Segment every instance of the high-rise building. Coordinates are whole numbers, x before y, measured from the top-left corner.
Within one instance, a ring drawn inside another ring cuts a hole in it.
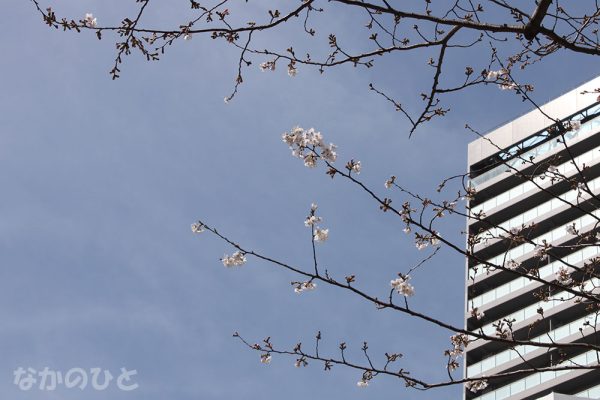
[[[600,88],[599,77],[500,127],[469,144],[468,159],[471,186],[476,190],[469,204],[471,215],[481,215],[482,222],[469,218],[468,229],[471,234],[478,233],[482,240],[470,245],[475,256],[490,263],[524,271],[537,271],[543,280],[555,281],[563,261],[578,267],[592,263],[595,257],[600,257],[600,246],[576,243],[581,233],[591,232],[600,227],[600,203],[571,182],[549,177],[556,173],[575,178],[582,171],[588,186],[595,193],[600,193],[600,105],[597,94],[583,94]],[[549,291],[548,285],[504,270],[488,268],[470,259],[467,263],[466,327],[494,336],[507,334],[510,323],[514,339],[529,339],[539,342],[577,342],[600,343],[600,335],[593,327],[600,324],[586,305],[571,299],[567,292],[556,289]],[[492,380],[485,390],[475,393],[465,389],[466,400],[575,399],[600,399],[600,370],[581,370],[549,371],[514,375]],[[561,366],[598,364],[598,353],[582,348],[571,348],[560,352],[532,346],[518,346],[512,349],[499,342],[478,340],[468,344],[464,373],[469,377],[489,376],[529,368],[548,367],[562,361]],[[513,234],[525,236],[541,247],[511,239],[511,229]],[[544,254],[544,244],[552,246],[548,256]],[[600,281],[589,281],[587,287]],[[576,271],[571,277],[578,279]]]

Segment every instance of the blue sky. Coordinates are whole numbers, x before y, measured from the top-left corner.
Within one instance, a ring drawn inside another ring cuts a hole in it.
[[[319,329],[324,335],[323,349],[334,353],[340,341],[348,342],[357,361],[362,340],[367,340],[379,361],[385,351],[405,354],[399,365],[419,376],[434,380],[445,378],[443,353],[451,333],[388,311],[379,311],[350,295],[321,285],[316,291],[297,296],[288,283],[298,277],[252,259],[239,270],[225,270],[218,258],[232,250],[209,235],[192,235],[188,225],[200,217],[245,246],[297,265],[310,267],[310,240],[303,221],[312,202],[317,202],[331,238],[318,249],[321,263],[339,277],[354,273],[365,290],[385,294],[395,273],[405,271],[422,256],[395,220],[349,183],[326,176],[323,169],[309,170],[291,156],[279,136],[294,125],[313,126],[339,147],[340,164],[352,158],[363,162],[362,179],[383,194],[383,182],[392,173],[411,190],[431,194],[444,176],[465,172],[467,143],[474,138],[463,129],[466,121],[484,132],[530,108],[509,93],[486,87],[452,97],[452,113],[424,127],[409,141],[406,121],[366,87],[370,81],[386,88],[415,110],[421,104],[416,95],[426,87],[428,70],[416,55],[407,62],[393,56],[370,70],[348,67],[321,74],[301,67],[297,78],[289,78],[282,67],[272,73],[260,73],[256,63],[246,72],[240,93],[230,104],[224,104],[236,73],[236,53],[224,44],[199,37],[175,44],[160,62],[148,63],[135,55],[126,59],[120,80],[111,81],[108,74],[114,55],[114,36],[99,42],[91,33],[71,34],[48,29],[28,1],[8,0],[0,19],[4,40],[0,42],[2,83],[0,98],[0,287],[0,353],[0,397],[15,399],[157,399],[241,399],[368,398],[439,399],[459,398],[459,387],[424,393],[406,389],[400,381],[378,377],[366,391],[356,388],[360,373],[337,367],[325,374],[319,364],[296,370],[293,359],[275,357],[268,367],[259,363],[259,354],[245,349],[231,337],[236,330],[253,342],[270,335],[274,343],[290,346],[299,341],[308,345]],[[460,256],[446,251],[414,276],[414,308],[458,325],[462,325],[464,262]],[[20,391],[12,382],[13,372],[18,366],[66,371],[72,368],[136,369],[139,389],[125,394],[111,386],[108,394],[92,390]],[[598,62],[578,56],[554,56],[525,74],[534,79],[536,99],[543,102],[594,76]],[[124,17],[120,3],[87,1],[52,1],[57,12],[77,19],[92,11],[101,24]],[[149,22],[176,21],[185,14],[164,1],[149,5]],[[341,17],[326,28],[351,37],[357,34],[347,23],[352,17]],[[459,217],[446,225],[447,234],[459,244],[464,223]],[[292,28],[264,42],[282,46],[298,37]],[[460,66],[464,59],[458,56],[449,63]]]

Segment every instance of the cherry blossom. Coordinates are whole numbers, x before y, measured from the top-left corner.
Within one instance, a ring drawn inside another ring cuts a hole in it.
[[[200,233],[204,232],[204,226],[201,222],[198,222],[191,224],[191,229],[193,233]]]
[[[246,258],[244,254],[240,251],[236,251],[236,252],[231,255],[232,256],[224,255],[224,257],[220,260],[222,261],[224,266],[227,267],[241,266],[246,263]]]
[[[413,296],[415,292],[414,288],[408,281],[410,280],[410,276],[407,275],[405,276],[400,275],[400,277],[390,281],[390,286],[398,292],[398,293],[407,297]]]
[[[324,229],[317,227],[315,230],[314,237],[314,241],[319,242],[325,242],[328,238],[329,233],[329,229]]]
[[[569,123],[571,131],[572,130],[579,130],[581,127],[581,121],[577,120],[571,120]]]
[[[336,148],[338,147],[333,144],[325,145],[323,135],[319,132],[312,128],[306,130],[298,126],[296,126],[289,131],[282,134],[282,141],[287,144],[292,151],[292,156],[303,159],[305,166],[312,168],[316,167],[319,158],[329,162],[335,162],[337,158]]]
[[[501,84],[500,83],[499,88],[502,90],[512,90],[518,88],[518,84],[517,86],[514,82],[506,82]]]
[[[518,262],[512,259],[508,261],[505,266],[510,269],[513,270],[517,269],[521,264]]]
[[[495,80],[500,76],[504,74],[505,73],[501,70],[497,70],[499,71],[488,71],[486,75],[486,79],[489,80]]]
[[[294,364],[294,365],[296,368],[305,367],[309,364],[308,363],[304,357],[302,357],[297,359],[296,360]]]
[[[462,333],[458,333],[451,336],[450,340],[453,347],[451,350],[446,350],[445,353],[447,355],[455,358],[463,355],[465,350],[469,343],[469,339],[467,335]]]
[[[311,154],[306,155],[304,158],[304,165],[307,167],[311,168],[315,168],[317,165],[317,157],[316,155],[311,153]]]
[[[417,242],[416,243],[416,247],[418,250],[422,250],[426,248],[428,245],[428,243],[423,241],[419,241]]]
[[[335,162],[337,158],[337,154],[335,150],[336,150],[337,146],[334,146],[336,145],[330,143],[328,147],[323,148],[321,152],[321,157],[326,160],[330,162]]]
[[[561,285],[565,285],[566,286],[570,285],[573,281],[570,276],[570,272],[569,271],[566,267],[561,265],[558,270],[556,274],[557,280]]]
[[[322,221],[322,218],[314,215],[311,215],[306,218],[305,223],[304,221],[305,226],[309,227],[314,225],[319,222]]]
[[[356,174],[360,174],[361,170],[361,163],[360,161],[356,161],[352,159],[346,165],[346,169],[347,169],[351,172],[355,172]]]
[[[522,227],[512,227],[509,232],[510,232],[511,235],[515,236],[519,235],[522,229],[520,228]]]
[[[262,354],[260,358],[260,362],[264,364],[270,364],[272,357],[269,353],[264,353],[266,354]]]
[[[308,291],[316,289],[317,285],[317,284],[311,281],[308,281],[304,282],[291,282],[294,287],[294,292],[298,294],[299,294],[305,291]]]
[[[465,386],[468,390],[474,393],[478,392],[487,388],[488,384],[487,380],[483,379],[484,380],[471,381],[466,383]]]
[[[396,178],[397,177],[392,175],[390,178],[385,181],[384,185],[386,189],[388,189],[392,187],[395,182]]]
[[[508,339],[508,340],[512,339],[512,322],[513,324],[514,320],[504,319],[493,324],[496,330],[495,333],[497,337],[504,339]]]
[[[369,381],[364,379],[362,379],[357,382],[357,386],[361,388],[365,388],[368,387],[369,383]]]
[[[297,68],[296,68],[294,63],[290,63],[288,66],[288,70],[287,72],[290,77],[295,77],[297,74]]]
[[[259,65],[260,70],[264,72],[265,71],[274,71],[276,67],[276,63],[273,61],[266,61],[268,62],[264,62]]]
[[[471,316],[476,318],[477,320],[481,320],[485,315],[485,313],[481,311],[479,311],[477,307],[476,307],[471,310]]]
[[[424,234],[415,233],[415,245],[418,250],[422,250],[431,245],[437,245],[439,242],[439,233],[433,230],[432,233],[423,235]]]
[[[533,256],[539,258],[541,259],[539,260],[543,260],[547,258],[547,252],[551,247],[544,239],[543,241],[543,245],[536,245],[533,252]]]
[[[460,365],[457,360],[453,359],[448,363],[448,368],[450,371],[454,371],[460,367]]]
[[[96,28],[97,26],[97,18],[94,17],[92,13],[86,13],[84,18],[83,21],[85,26],[91,28]]]
[[[566,232],[571,235],[577,235],[578,233],[578,232],[575,226],[575,223],[574,223],[566,226]]]

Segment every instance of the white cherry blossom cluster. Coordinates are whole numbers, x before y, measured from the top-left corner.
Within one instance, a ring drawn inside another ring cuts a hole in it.
[[[470,186],[466,188],[466,192],[461,198],[461,200],[468,200],[468,201],[472,200],[475,196],[477,192],[476,188],[472,186]]]
[[[292,151],[292,155],[303,160],[305,166],[312,168],[316,167],[318,158],[331,162],[335,162],[337,158],[336,148],[338,147],[333,144],[325,145],[322,134],[312,128],[306,130],[300,127],[294,127],[289,133],[285,132],[282,136],[283,142],[287,144]]]
[[[586,185],[582,182],[578,182],[574,189],[577,193],[577,198],[579,198],[583,196],[587,191],[586,189]]]
[[[294,292],[298,294],[299,294],[305,291],[308,291],[316,289],[317,285],[318,284],[311,282],[313,281],[308,281],[304,282],[293,282],[291,283],[294,288]]]
[[[510,90],[518,88],[518,85],[511,81],[509,74],[509,71],[504,68],[496,71],[487,71],[485,76],[486,80],[491,81],[498,83],[498,87],[502,90]]]
[[[493,71],[487,71],[486,78],[487,80],[494,81],[508,74],[508,71],[505,69],[499,69],[501,70]]]
[[[363,374],[362,378],[357,382],[357,387],[361,388],[365,388],[369,386],[369,382],[373,377],[373,375],[371,371],[365,371]]]
[[[260,356],[260,362],[264,364],[270,364],[272,357],[269,353],[265,353]]]
[[[275,71],[276,67],[276,62],[274,61],[268,61],[264,62],[259,65],[260,70],[264,72],[265,71]]]
[[[290,77],[294,77],[296,76],[298,72],[294,61],[292,61],[288,64],[288,68],[287,72]]]
[[[456,208],[457,203],[452,201],[443,200],[441,206],[437,206],[433,208],[433,210],[436,214],[436,216],[441,218],[445,216],[445,212],[448,211],[450,214],[454,212]]]
[[[488,384],[488,381],[484,379],[480,380],[472,381],[465,383],[465,387],[470,391],[474,393],[481,391],[487,388]]]
[[[573,223],[566,226],[566,231],[568,234],[576,236],[579,233],[577,229],[576,230],[576,225],[577,224]]]
[[[324,242],[328,239],[329,235],[329,229],[325,229],[316,225],[323,219],[315,214],[318,206],[314,203],[312,203],[310,213],[305,220],[304,223],[306,227],[310,227],[314,229],[313,240],[316,242]]]
[[[453,371],[459,368],[460,364],[457,359],[463,355],[466,347],[469,343],[468,335],[459,333],[451,336],[450,340],[452,344],[452,349],[445,350],[444,354],[449,357],[447,367],[449,371]]]
[[[94,28],[98,26],[98,22],[97,20],[92,13],[87,13],[83,19],[83,25],[87,26],[89,28]]]
[[[512,324],[516,321],[513,319],[508,319],[507,318],[498,321],[492,325],[495,329],[495,333],[497,337],[504,339],[508,339],[508,340],[512,339]]]
[[[224,256],[221,260],[222,261],[224,266],[226,267],[230,267],[241,266],[246,263],[246,258],[244,254],[240,251],[235,251],[231,256],[225,255]]]
[[[319,227],[318,226],[315,230],[314,236],[313,238],[315,242],[324,242],[328,239],[329,233],[329,229],[323,229]]]
[[[569,122],[568,120],[568,125],[565,127],[569,130],[573,130],[577,131],[578,130],[581,128],[581,121],[579,120],[570,120]]]
[[[313,226],[322,221],[322,218],[314,215],[310,215],[306,218],[304,223],[306,227],[310,227]]]
[[[518,88],[518,85],[513,82],[505,82],[501,84],[500,83],[499,88],[502,90],[512,90]]]
[[[346,168],[351,172],[353,172],[357,174],[360,174],[361,170],[361,163],[360,161],[356,161],[352,159],[347,163]]]
[[[480,210],[480,211],[472,213],[471,216],[472,217],[476,219],[483,220],[487,215],[484,210]]]
[[[406,201],[407,202],[404,202],[402,206],[402,210],[400,211],[400,215],[403,222],[407,224],[407,227],[410,223],[411,213],[416,211],[416,209],[412,208],[410,202]]]
[[[507,238],[512,240],[516,242],[522,242],[523,240],[523,233],[526,229],[535,227],[535,223],[531,222],[530,224],[521,224],[520,226],[516,226],[509,229],[507,234],[500,234],[499,237],[503,238]]]
[[[430,245],[435,245],[439,243],[439,233],[433,230],[432,234],[427,234],[423,235],[418,233],[415,233],[415,246],[416,246],[418,250],[422,250],[429,246]]]
[[[572,284],[573,280],[572,281],[571,276],[568,268],[564,266],[561,265],[558,270],[556,274],[557,281],[562,285],[568,286],[568,285]]]
[[[448,363],[448,367],[449,371],[454,371],[460,367],[460,366],[459,362],[455,359],[451,359]]]
[[[92,28],[96,28],[97,26],[97,18],[94,17],[92,13],[86,13],[84,18],[83,21],[84,25],[87,27]]]
[[[305,358],[306,357],[302,357],[297,359],[296,360],[294,364],[294,365],[296,368],[305,367],[309,364],[308,363]]]
[[[559,172],[559,171],[558,167],[557,167],[553,165],[549,165],[547,169],[548,172],[555,174]]]
[[[512,227],[509,231],[510,235],[512,235],[514,237],[519,236],[523,228],[522,226],[520,227]]]
[[[548,251],[552,246],[545,241],[544,239],[542,245],[536,245],[533,252],[533,256],[540,259],[541,260],[543,260],[547,258],[547,253]]]
[[[521,264],[518,262],[512,259],[505,264],[505,267],[512,270],[516,270]]]
[[[193,233],[201,233],[205,231],[204,226],[201,222],[198,222],[191,224],[191,229]]]
[[[469,343],[469,339],[467,335],[463,333],[458,333],[451,336],[450,340],[454,348],[446,353],[454,357],[463,355],[465,350]]]
[[[482,320],[485,315],[485,313],[481,311],[476,307],[471,310],[471,316],[477,319],[478,320]]]
[[[400,294],[406,297],[413,296],[415,292],[414,288],[408,281],[411,279],[409,275],[403,275],[399,274],[399,278],[394,279],[390,281],[390,286],[394,289]]]
[[[394,184],[396,179],[396,176],[393,175],[385,181],[384,185],[386,189],[387,189],[391,188]]]

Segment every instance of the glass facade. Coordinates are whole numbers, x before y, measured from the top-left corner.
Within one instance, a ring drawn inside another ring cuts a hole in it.
[[[536,245],[542,245],[545,240],[548,243],[556,242],[571,235],[567,231],[567,227],[574,225],[577,230],[581,231],[585,231],[594,227],[600,217],[600,210],[596,210],[583,216],[572,220],[550,231],[531,240],[537,244],[528,243],[522,244],[487,260],[488,263],[499,265],[503,265],[512,260],[516,260],[527,255],[531,258]],[[477,277],[487,273],[489,269],[479,264],[471,268],[470,277]]]
[[[495,208],[503,205],[515,199],[524,194],[530,195],[540,190],[537,185],[544,187],[551,186],[550,180],[541,174],[530,181],[520,184],[512,188],[508,191],[503,192],[480,204],[473,207],[470,211],[472,216],[481,212],[488,213],[493,212]],[[600,146],[599,146],[575,158],[576,162],[578,166],[597,164],[600,159]],[[565,176],[569,176],[576,172],[575,165],[570,161],[558,165],[556,172]]]
[[[546,129],[520,143],[500,153],[500,158],[509,157],[515,157],[502,162],[501,164],[471,179],[471,184],[476,188],[480,185],[502,174],[520,166],[523,159],[527,160],[531,158],[539,158],[563,145],[555,140],[548,140],[548,135]],[[581,124],[580,128],[576,130],[572,130],[564,134],[565,141],[569,141],[581,135],[595,131],[600,127],[600,120],[595,118]],[[586,111],[586,115],[597,115],[600,111],[600,106],[597,105]],[[577,115],[570,119],[566,119],[562,122],[578,121],[585,117],[582,115]],[[532,148],[524,152],[520,152],[521,149]],[[513,156],[518,154],[518,158]],[[540,141],[542,143],[536,146]]]
[[[468,312],[475,308],[479,308],[497,300],[509,294],[514,293],[519,290],[537,283],[529,278],[520,276],[516,279],[492,289],[482,294],[471,299],[468,304]],[[561,259],[570,264],[575,265],[580,264],[584,261],[588,261],[592,258],[600,255],[600,247],[596,246],[591,246],[576,251]],[[559,267],[563,265],[563,261],[558,260],[539,268],[539,277],[546,280],[559,271]]]
[[[600,104],[580,100],[582,90],[576,90],[555,101],[562,105],[569,101],[584,105],[579,111],[563,117],[560,123],[543,126],[541,120],[527,114],[509,127],[523,129],[531,124],[531,133],[511,131],[514,137],[522,137],[495,154],[486,156],[486,151],[496,151],[482,138],[473,151],[485,158],[470,157],[471,186],[476,189],[469,213],[469,233],[483,239],[474,248],[474,255],[492,265],[507,266],[513,261],[520,265],[532,265],[543,280],[554,281],[559,270],[567,264],[580,268],[600,256],[600,246],[590,242],[573,244],[574,235],[571,226],[580,232],[594,232],[600,229],[600,207],[589,207],[591,195],[584,193],[574,184],[551,188],[560,181],[544,173],[552,163],[554,173],[570,178],[578,175],[581,169],[586,169],[586,184],[595,196],[600,195],[600,148],[598,135],[600,131]],[[498,321],[509,320],[514,331],[522,335],[531,331],[533,321],[544,319],[529,340],[533,343],[566,343],[570,340],[591,341],[600,325],[591,311],[580,307],[574,312],[576,303],[569,292],[553,289],[542,297],[533,295],[545,286],[538,281],[503,270],[487,267],[483,264],[467,265],[466,327],[491,336],[498,335]],[[464,392],[467,400],[535,399],[552,391],[600,400],[599,376],[587,371],[561,371],[540,371],[511,376],[500,383],[490,380],[487,388],[480,393]],[[514,347],[479,340],[467,348],[465,375],[472,378],[519,369],[528,369],[530,360],[548,356],[547,349],[533,345],[521,345]],[[592,350],[579,354],[574,350],[560,366],[577,365],[586,366],[599,364],[598,353]],[[536,247],[545,244],[561,247],[560,260],[553,256],[542,258],[535,255]],[[511,240],[510,230],[531,228],[531,237],[524,243]],[[592,278],[582,284],[584,290],[600,289],[600,279]],[[560,384],[571,377],[578,377],[577,389]],[[584,204],[593,211],[574,211],[570,204]],[[517,176],[530,176],[530,180],[511,178],[515,170],[524,171]],[[486,314],[478,321],[471,312],[476,308]],[[500,128],[490,134],[498,136],[510,130]],[[484,223],[489,217],[496,226],[490,228]],[[523,160],[532,160],[538,167]],[[576,145],[564,150],[570,144]]]
[[[532,388],[541,384],[570,373],[572,371],[566,370],[560,370],[558,371],[552,371],[536,372],[497,389],[490,391],[484,395],[475,398],[472,400],[502,400],[519,393]],[[584,353],[565,361],[564,366],[572,365],[573,366],[585,366],[595,364],[597,363],[597,352],[593,350]]]

